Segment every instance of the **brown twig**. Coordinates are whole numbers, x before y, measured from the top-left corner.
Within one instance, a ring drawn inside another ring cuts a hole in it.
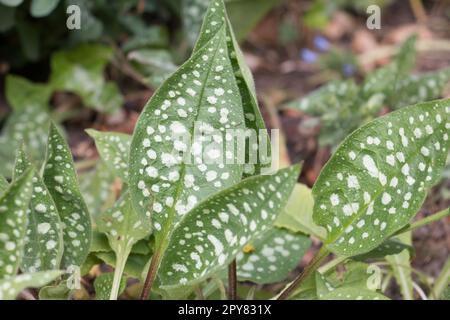
[[[236,260],[234,259],[230,264],[228,267],[228,296],[229,300],[236,300],[237,298],[237,283],[236,264]]]

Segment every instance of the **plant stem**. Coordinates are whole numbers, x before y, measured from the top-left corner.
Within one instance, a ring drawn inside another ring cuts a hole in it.
[[[322,247],[319,251],[311,261],[305,268],[301,274],[297,276],[297,278],[286,288],[281,293],[276,300],[284,300],[288,298],[296,288],[300,286],[305,280],[309,278],[313,273],[320,265],[323,261],[330,253],[326,247],[322,245]]]
[[[117,252],[116,257],[116,264],[114,274],[113,282],[110,295],[110,300],[117,300],[120,288],[120,285],[122,276],[126,263],[128,257],[131,249],[125,248],[123,255],[120,251]]]
[[[140,298],[142,300],[147,300],[149,296],[152,287],[158,270],[161,259],[162,245],[154,252],[150,264],[144,284],[143,290],[142,290]]]
[[[395,233],[394,232],[394,236],[408,232],[414,230],[423,226],[441,219],[449,215],[450,215],[450,209],[446,207],[446,209],[420,220],[408,225],[404,228],[399,230]]]
[[[228,267],[228,296],[229,300],[236,300],[237,296],[237,283],[236,264],[236,260],[234,259],[230,264]]]
[[[436,299],[440,299],[439,298],[446,287],[447,287],[450,282],[450,258],[448,258],[439,275],[435,280],[435,282],[432,290],[431,291],[430,298]]]

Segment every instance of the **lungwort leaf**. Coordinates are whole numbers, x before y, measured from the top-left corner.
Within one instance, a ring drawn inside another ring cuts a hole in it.
[[[50,128],[45,168],[43,174],[44,181],[54,201],[63,226],[64,252],[61,263],[61,268],[66,268],[72,265],[79,266],[82,264],[88,254],[91,240],[91,222],[89,213],[79,189],[77,177],[69,147],[54,124],[51,124]]]
[[[42,17],[44,17],[50,14],[57,6],[60,0],[32,0],[30,10],[30,12],[32,16],[37,18]]]
[[[380,293],[366,289],[358,287],[341,287],[343,288],[338,288],[330,291],[329,293],[325,294],[320,297],[321,300],[388,300],[390,299]]]
[[[60,219],[56,206],[41,177],[34,171],[35,173],[32,179],[32,186],[33,188],[32,195],[27,212],[28,221],[25,241],[24,252],[21,267],[23,271],[32,273],[37,271],[58,269],[61,259],[63,251],[63,239]],[[19,177],[27,170],[33,167],[25,153],[22,147],[18,150],[14,172],[14,177]]]
[[[237,156],[233,155],[225,162],[222,148],[225,137],[222,131],[226,129],[244,129],[244,117],[241,105],[241,99],[228,54],[224,22],[218,21],[222,26],[212,39],[200,49],[160,87],[146,106],[137,123],[130,150],[130,191],[134,205],[138,210],[151,212],[156,234],[163,229],[165,233],[173,227],[176,221],[203,199],[214,193],[240,181],[242,174],[242,165],[237,163]],[[215,140],[209,143],[204,143],[205,135]]]
[[[328,232],[326,243],[329,249],[339,255],[350,256],[365,253],[377,247],[396,231],[406,225],[420,208],[428,189],[439,180],[449,150],[449,128],[450,100],[440,100],[407,107],[375,120],[355,131],[345,140],[323,169],[313,189],[315,200],[313,218],[316,223],[327,228]]]
[[[222,269],[226,264],[230,262],[247,243],[253,241],[271,226],[279,212],[286,203],[298,176],[300,167],[296,165],[279,171],[273,175],[257,176],[246,179],[234,186],[216,194],[206,200],[189,212],[174,231],[165,255],[161,263],[160,280],[163,287],[168,288],[183,285],[193,285]]]
[[[244,246],[243,250],[236,256],[237,268],[237,276],[240,281],[248,280],[259,284],[274,283],[286,279],[290,272],[295,269],[301,259],[311,244],[311,240],[304,235],[292,233],[286,230],[275,227],[273,227],[251,242]]]
[[[62,271],[53,270],[55,271],[44,271],[33,273],[26,273],[0,280],[0,300],[11,300],[15,299],[18,294],[23,290],[29,287],[34,287],[36,288],[41,287],[47,284],[61,275],[62,275]]]
[[[8,188],[8,184],[9,185],[7,180],[1,175],[0,176],[0,195]]]
[[[98,150],[104,162],[110,169],[113,172],[125,182],[128,182],[128,158],[131,140],[131,136],[122,133],[106,132],[101,132],[90,129],[87,131],[90,136],[94,138]]]
[[[16,274],[18,270],[22,256],[26,233],[27,219],[26,213],[32,190],[31,181],[33,172],[28,171],[23,175],[12,183],[0,198],[0,279],[8,277]]]
[[[245,127],[252,130],[258,134],[255,140],[251,141],[251,145],[246,148],[246,158],[250,160],[245,167],[245,175],[259,174],[264,170],[270,170],[271,168],[266,166],[270,163],[270,147],[264,121],[259,110],[253,78],[237,42],[226,12],[224,4],[222,0],[215,0],[210,2],[210,5],[206,13],[202,27],[194,51],[196,52],[211,40],[212,36],[220,30],[221,24],[218,22],[224,22],[226,29],[229,57],[233,68],[241,99],[241,103],[245,116]],[[261,148],[260,153],[255,153],[259,148]]]

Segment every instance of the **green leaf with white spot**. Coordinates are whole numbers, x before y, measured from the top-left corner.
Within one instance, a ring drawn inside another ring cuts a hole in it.
[[[124,182],[128,182],[128,158],[131,140],[131,136],[123,133],[107,132],[102,132],[91,129],[88,129],[87,132],[95,141],[98,150],[104,162],[110,169],[116,175],[121,178]]]
[[[17,274],[18,269],[23,255],[23,247],[25,242],[27,222],[27,215],[26,213],[31,196],[32,190],[31,180],[34,173],[28,170],[20,177],[13,181],[5,192],[0,196],[0,279]]]
[[[272,175],[250,177],[232,187],[217,193],[201,203],[186,215],[174,231],[161,265],[159,275],[161,287],[166,288],[195,284],[201,281],[220,270],[230,262],[248,242],[252,242],[271,227],[278,213],[285,205],[298,177],[300,166],[297,165],[283,169]]]
[[[325,243],[330,250],[338,255],[351,256],[368,252],[382,243],[392,234],[407,224],[420,208],[429,188],[439,180],[447,157],[449,146],[448,132],[449,128],[450,100],[439,100],[406,107],[371,122],[352,133],[338,148],[336,152],[323,169],[313,188],[313,195],[315,199],[313,218],[316,223],[328,229],[328,235]]]
[[[19,177],[26,171],[32,167],[35,173],[32,179],[32,195],[27,212],[28,221],[25,241],[23,258],[20,266],[22,271],[32,273],[37,271],[58,269],[59,267],[63,252],[63,237],[60,218],[55,204],[42,179],[28,158],[23,148],[24,147],[20,147],[17,153],[16,162],[14,170],[14,177]]]
[[[338,288],[329,292],[329,293],[325,294],[320,297],[321,300],[389,300],[389,298],[380,293],[372,291],[371,290],[358,287],[341,287],[343,288]]]
[[[0,176],[0,195],[8,188],[9,184],[7,180],[1,175]]]
[[[61,263],[61,268],[66,268],[72,265],[79,266],[83,263],[88,254],[91,240],[91,219],[86,205],[80,192],[76,173],[71,153],[68,145],[54,124],[52,123],[50,127],[45,165],[43,173],[43,178],[48,190],[54,201],[63,226],[64,252]]]
[[[236,258],[237,266],[237,276],[240,281],[244,281],[248,280],[259,284],[263,284],[279,282],[287,278],[290,272],[296,267],[311,244],[311,240],[307,237],[300,234],[296,234],[280,228],[273,227],[251,242],[246,245]]]
[[[436,99],[440,97],[445,86],[449,84],[450,80],[450,68],[446,68],[438,71],[430,72],[418,75],[411,75],[399,83],[395,96],[395,103],[391,106],[396,109],[397,109],[406,105],[409,105],[425,101]]]
[[[150,217],[135,210],[132,205],[129,193],[128,192],[119,199],[115,206],[98,216],[97,222],[98,230],[106,234],[110,245],[116,256],[115,275],[114,283],[112,287],[111,298],[116,299],[118,294],[120,280],[128,257],[134,244],[148,236],[151,231]]]
[[[262,117],[259,109],[256,95],[254,81],[251,72],[246,63],[243,55],[236,40],[231,24],[228,19],[224,4],[222,0],[213,0],[210,4],[205,16],[198,40],[194,49],[194,53],[201,49],[212,37],[220,29],[222,21],[225,25],[226,29],[228,52],[241,98],[241,102],[245,117],[245,127],[257,133],[256,140],[250,144],[246,150],[246,157],[250,162],[245,166],[245,176],[257,174],[270,170],[271,148],[264,121]],[[265,146],[260,152],[254,152],[259,148]]]
[[[93,170],[79,174],[80,185],[80,189],[86,204],[91,214],[95,223],[96,218],[100,213],[109,208],[115,203],[115,198],[116,196],[113,190],[114,175],[103,161],[99,161]]]
[[[44,271],[33,273],[26,273],[0,280],[0,300],[14,300],[20,292],[29,287],[36,288],[41,287],[47,284],[62,275],[63,273],[62,271],[54,270],[52,271]]]
[[[224,153],[222,149],[225,136],[223,129],[245,129],[241,99],[227,49],[225,24],[222,25],[212,39],[200,49],[167,80],[156,92],[146,106],[137,123],[132,140],[130,152],[130,191],[134,205],[137,210],[151,212],[157,243],[169,233],[184,214],[191,210],[195,205],[208,196],[241,181],[243,167],[238,161],[236,153],[223,162]],[[204,143],[202,134],[214,139],[209,143]]]
[[[353,260],[363,261],[371,259],[380,259],[385,257],[388,255],[394,255],[399,253],[404,250],[408,250],[411,255],[414,251],[414,248],[411,246],[394,239],[389,239],[384,242],[374,249],[366,253],[352,257]]]
[[[28,147],[28,152],[31,159],[36,166],[40,167],[45,155],[41,150],[45,150],[48,127],[51,120],[48,103],[50,98],[51,90],[49,86],[33,83],[28,80],[17,76],[11,75],[6,78],[5,93],[9,104],[13,110],[2,129],[2,134],[0,137],[0,160],[3,164],[0,167],[0,174],[9,178],[13,169],[14,163],[14,153],[10,150],[16,150],[24,142]]]
[[[297,182],[292,192],[286,205],[275,221],[275,226],[288,229],[293,232],[300,232],[309,235],[313,235],[323,240],[326,236],[326,230],[322,227],[315,224],[312,217],[313,212],[314,200],[311,189],[304,185]]]
[[[95,278],[94,285],[96,296],[96,300],[109,300],[111,289],[113,285],[113,281],[114,275],[113,273],[104,273]],[[126,279],[121,277],[119,291],[119,295],[123,292],[126,286]]]

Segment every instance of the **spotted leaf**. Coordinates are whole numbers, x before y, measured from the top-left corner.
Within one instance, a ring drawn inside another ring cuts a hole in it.
[[[0,176],[0,195],[8,188],[8,184],[9,185],[7,180],[1,175]]]
[[[96,295],[96,300],[108,300],[110,296],[111,289],[113,285],[113,281],[114,275],[113,273],[104,273],[98,276],[97,276],[94,282],[94,286]],[[126,286],[126,279],[122,278],[120,282],[119,293],[119,294],[122,293]]]
[[[80,174],[80,189],[94,221],[99,214],[110,207],[114,204],[116,195],[113,189],[114,176],[113,174],[103,161],[99,161],[93,170],[91,171]]]
[[[450,68],[446,68],[438,71],[417,75],[410,76],[399,83],[395,98],[395,102],[392,108],[399,108],[408,105],[439,98],[444,88],[450,81]]]
[[[14,172],[15,177],[21,176],[28,169],[33,168],[35,173],[32,179],[32,193],[27,212],[27,217],[28,221],[25,240],[24,253],[21,264],[21,270],[32,273],[37,271],[58,269],[61,259],[63,251],[63,239],[60,218],[55,204],[42,179],[32,165],[22,147],[18,150]]]
[[[450,125],[449,119],[450,107],[450,100],[440,100],[407,107],[375,120],[355,131],[340,145],[336,152],[323,169],[313,188],[315,200],[313,218],[316,223],[329,229],[326,244],[330,250],[337,254],[347,256],[362,254],[375,248],[386,240],[392,234],[407,224],[419,209],[424,200],[428,188],[438,181],[446,160],[449,146],[448,136]]]
[[[61,271],[53,270],[55,271],[44,271],[33,273],[26,273],[0,280],[0,300],[11,300],[15,299],[18,294],[23,290],[30,287],[35,288],[41,287],[45,285],[62,275]]]
[[[7,190],[0,196],[0,279],[17,274],[18,269],[22,258],[26,233],[27,219],[26,211],[30,200],[32,190],[31,185],[32,171],[27,171],[20,177],[11,183]]]
[[[280,170],[273,175],[257,176],[246,179],[234,186],[212,196],[200,204],[187,214],[174,231],[165,255],[162,261],[159,275],[163,289],[183,285],[193,285],[220,270],[235,257],[244,246],[258,237],[265,231],[270,228],[276,217],[285,204],[295,184],[300,168],[298,164],[289,168]]]
[[[388,255],[395,255],[402,252],[402,251],[407,250],[412,254],[414,252],[414,248],[410,245],[405,244],[397,240],[393,239],[388,239],[380,245],[374,249],[366,253],[352,257],[352,259],[360,261],[371,259],[378,259],[386,257]]]
[[[125,182],[128,182],[128,157],[131,140],[131,136],[122,133],[108,132],[101,132],[90,129],[86,131],[88,132],[90,136],[94,138],[98,150],[104,162],[108,167],[113,172]]]
[[[249,161],[244,168],[246,177],[247,176],[272,170],[270,163],[271,157],[271,149],[266,130],[265,124],[260,112],[256,96],[254,81],[251,72],[246,63],[243,55],[236,40],[232,27],[227,15],[224,4],[222,0],[215,0],[210,2],[209,7],[205,15],[204,21],[194,51],[196,52],[206,44],[219,29],[222,21],[225,24],[227,37],[228,51],[241,98],[241,102],[245,117],[245,127],[257,133],[254,141],[246,149],[246,157]]]
[[[296,267],[306,251],[310,247],[311,243],[309,238],[300,234],[296,234],[280,228],[273,227],[251,242],[244,246],[241,252],[236,256],[237,266],[237,276],[240,281],[248,280],[259,284],[274,283],[286,279],[290,272]]]
[[[218,22],[223,25],[218,29],[217,33],[168,79],[157,91],[146,106],[137,123],[131,144],[130,157],[130,191],[135,208],[148,214],[153,213],[152,218],[158,243],[159,235],[170,231],[181,217],[203,199],[214,193],[240,181],[243,168],[234,154],[224,162],[222,149],[225,129],[244,129],[244,118],[240,96],[227,48],[225,24]],[[215,139],[208,144],[203,142],[206,135]]]
[[[79,189],[77,177],[69,147],[54,124],[51,124],[49,134],[46,161],[43,173],[43,178],[48,190],[54,201],[63,226],[64,252],[61,263],[61,268],[66,268],[72,265],[79,266],[83,263],[88,253],[91,240],[91,223],[90,216]]]

